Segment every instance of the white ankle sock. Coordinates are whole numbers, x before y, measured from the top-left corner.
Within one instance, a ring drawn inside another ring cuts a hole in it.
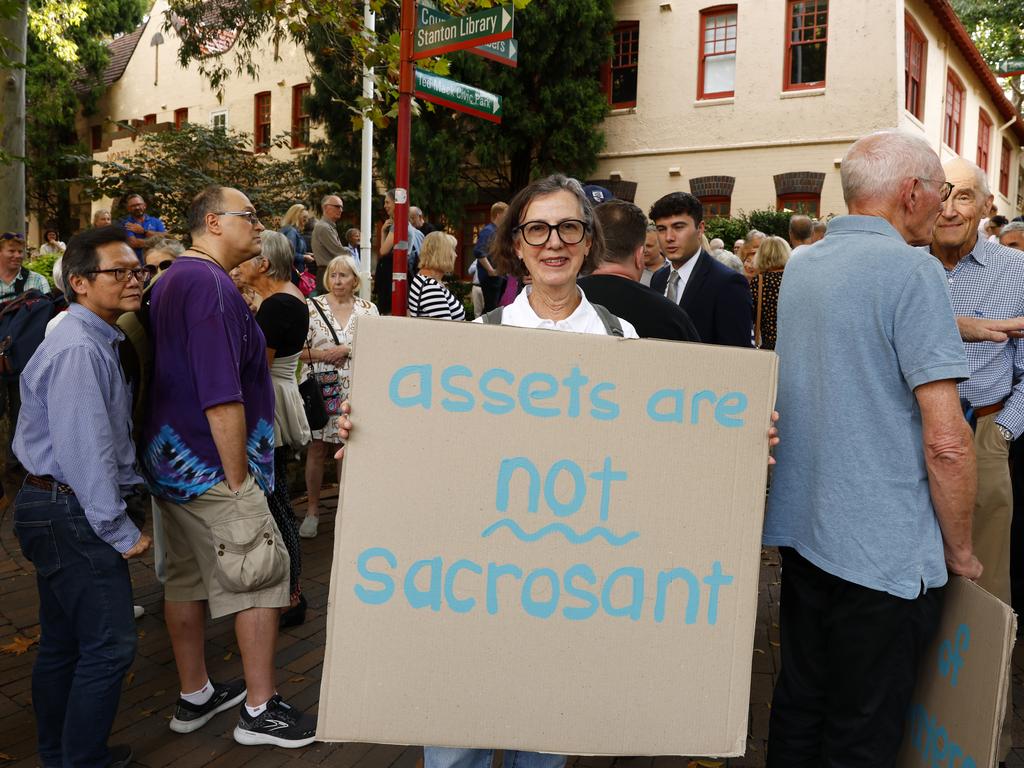
[[[247,703],[245,706],[247,713],[252,717],[257,717],[263,713],[267,708],[269,700],[260,705],[256,707],[250,707]]]
[[[213,686],[209,679],[208,679],[203,687],[192,693],[181,693],[181,698],[193,705],[201,706],[207,703],[213,695]]]

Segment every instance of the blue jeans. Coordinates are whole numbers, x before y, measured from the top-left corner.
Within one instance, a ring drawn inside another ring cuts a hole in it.
[[[106,767],[110,761],[107,740],[118,709],[122,681],[135,656],[137,642],[128,565],[119,553],[95,535],[76,497],[24,485],[15,501],[14,528],[24,555],[35,566],[39,596],[40,641],[32,681],[32,695],[37,724],[39,758],[46,768]]]
[[[424,768],[491,768],[494,750],[484,749],[424,747]],[[563,768],[567,759],[564,755],[547,754],[514,750],[504,750],[503,768]]]

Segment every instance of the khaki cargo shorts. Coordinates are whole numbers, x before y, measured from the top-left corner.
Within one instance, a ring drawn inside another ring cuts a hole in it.
[[[173,602],[208,601],[210,613],[214,619],[252,608],[279,608],[289,606],[289,557],[262,490],[250,474],[238,492],[232,492],[225,482],[220,482],[198,497],[182,504],[155,498],[161,513],[165,542],[165,600]],[[254,577],[260,586],[249,589],[238,583]],[[261,570],[253,577],[253,566]]]

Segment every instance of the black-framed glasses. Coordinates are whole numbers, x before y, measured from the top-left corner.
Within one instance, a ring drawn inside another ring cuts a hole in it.
[[[576,219],[566,219],[554,225],[539,220],[526,222],[516,227],[526,243],[532,246],[542,246],[548,242],[552,229],[556,231],[561,242],[566,245],[574,245],[580,243],[586,235],[587,229],[586,222]]]
[[[917,180],[939,184],[940,201],[945,202],[949,197],[954,187],[953,183],[943,180],[938,180],[921,177],[917,177]]]
[[[250,225],[254,227],[260,224],[260,219],[254,211],[220,211],[218,212],[213,212],[217,215],[225,215],[243,218],[247,219]]]
[[[131,277],[135,277],[138,282],[143,283],[149,278],[150,274],[149,270],[144,267],[139,267],[135,268],[118,268],[90,270],[87,274],[111,274],[117,282],[127,283]]]

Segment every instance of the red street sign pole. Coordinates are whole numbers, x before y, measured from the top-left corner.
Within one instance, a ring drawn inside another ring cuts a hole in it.
[[[414,88],[413,37],[415,22],[415,0],[402,0],[401,8],[400,31],[399,107],[398,114],[396,158],[396,195],[394,211],[393,234],[392,316],[404,316],[407,312],[407,298],[408,294],[407,273],[410,155],[411,119],[411,101]]]

